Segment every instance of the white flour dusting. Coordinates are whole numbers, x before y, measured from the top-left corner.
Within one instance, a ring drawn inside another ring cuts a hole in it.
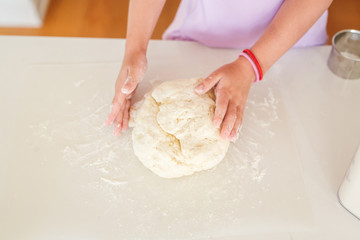
[[[79,87],[86,81],[83,79],[80,80],[76,81],[75,80],[74,85],[75,87]]]
[[[263,88],[250,94],[245,111],[243,127],[237,142],[230,145],[229,150],[224,160],[214,168],[190,176],[177,179],[164,179],[157,176],[144,167],[133,153],[130,130],[115,138],[112,133],[113,128],[104,126],[104,122],[109,112],[109,100],[97,90],[84,102],[80,104],[72,98],[70,106],[63,99],[60,103],[72,110],[64,114],[33,123],[29,127],[32,134],[31,139],[28,143],[34,148],[51,148],[47,153],[58,151],[56,155],[61,155],[61,159],[75,172],[83,171],[81,176],[89,176],[84,187],[90,196],[86,205],[94,211],[99,211],[104,218],[111,219],[116,226],[118,233],[128,239],[145,239],[159,230],[162,225],[153,223],[162,222],[166,223],[166,229],[161,229],[162,237],[153,239],[171,239],[173,235],[190,237],[213,228],[226,229],[229,222],[235,224],[241,222],[245,209],[256,209],[261,207],[261,194],[271,194],[271,186],[263,180],[272,172],[262,167],[262,162],[268,161],[264,157],[268,151],[262,142],[271,140],[274,135],[273,128],[274,123],[280,120],[277,113],[278,99],[274,98],[273,90],[269,88]],[[129,225],[138,227],[129,232]],[[52,156],[48,155],[44,157],[52,160]],[[195,227],[203,225],[204,229],[199,229]],[[179,226],[186,226],[186,232]],[[252,99],[263,99],[258,102]],[[92,202],[100,198],[99,202]]]
[[[34,67],[28,75],[33,79],[38,79],[37,84],[32,84],[27,88],[37,93],[36,99],[31,91],[24,98],[28,107],[27,129],[21,126],[26,144],[24,148],[29,155],[29,162],[39,163],[39,176],[50,177],[46,186],[51,187],[49,194],[56,193],[52,199],[61,209],[76,210],[79,216],[89,216],[89,225],[126,239],[203,239],[207,236],[220,237],[231,232],[249,232],[255,229],[264,231],[264,226],[274,223],[274,227],[288,227],[287,223],[275,223],[278,218],[291,220],[290,211],[284,215],[281,210],[291,210],[292,193],[297,192],[297,175],[293,177],[295,187],[289,190],[283,187],[284,180],[276,174],[285,168],[285,173],[292,172],[291,161],[284,161],[290,165],[283,166],[285,155],[281,152],[282,148],[275,142],[284,143],[288,128],[285,109],[282,103],[277,103],[282,91],[275,79],[270,79],[254,85],[250,93],[246,107],[243,127],[237,142],[231,145],[225,159],[214,168],[190,176],[177,179],[164,179],[157,176],[143,166],[132,152],[131,130],[117,137],[112,136],[113,128],[103,126],[108,114],[113,93],[113,80],[117,76],[120,64],[106,64],[88,65],[58,65],[42,67]],[[152,84],[156,85],[169,75],[162,76],[150,69],[148,80],[141,83],[134,98],[139,99],[141,95],[149,90]],[[278,201],[282,193],[289,198]],[[36,91],[37,87],[42,85],[42,91]],[[49,212],[56,218],[55,212]]]
[[[134,159],[129,131],[116,138],[112,135],[112,127],[106,127],[103,122],[107,115],[109,110],[108,103],[97,94],[96,92],[89,100],[87,105],[82,111],[70,113],[64,119],[46,120],[34,125],[30,125],[33,135],[37,136],[39,140],[54,144],[60,145],[63,159],[73,166],[79,166],[97,174],[101,182],[115,186],[122,186],[127,184],[126,175],[124,172],[124,164],[133,165],[131,162],[127,163],[122,162],[123,156],[130,156]],[[264,154],[266,150],[262,145],[258,143],[260,138],[271,138],[274,134],[271,128],[272,122],[278,121],[277,108],[278,99],[274,97],[273,90],[269,88],[266,94],[261,102],[252,100],[251,95],[248,99],[245,114],[243,127],[238,141],[230,146],[228,153],[222,164],[227,166],[227,177],[232,178],[231,172],[236,171],[233,176],[237,178],[239,174],[248,174],[251,180],[260,183],[266,175],[266,169],[261,169],[261,162],[264,158]],[[82,81],[79,81],[75,86],[81,85]],[[143,168],[139,164],[136,168]],[[209,171],[216,171],[216,168]],[[69,100],[63,104],[68,104]],[[251,122],[256,124],[246,124]]]

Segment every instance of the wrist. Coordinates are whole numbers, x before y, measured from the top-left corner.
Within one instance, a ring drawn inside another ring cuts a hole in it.
[[[141,55],[146,55],[147,50],[148,42],[144,41],[136,41],[138,40],[127,39],[126,42],[125,51],[125,55],[134,55],[132,54]]]
[[[269,57],[272,57],[273,55],[270,51],[269,47],[265,49],[259,48],[257,44],[256,44],[250,48],[250,49],[256,57],[257,60],[260,65],[264,75],[270,67],[271,65],[269,62]]]
[[[136,48],[132,49],[126,49],[123,57],[123,61],[129,63],[135,63],[137,64],[141,62],[147,62],[146,53],[147,52],[142,49],[139,49]]]
[[[235,64],[237,69],[241,69],[242,70],[242,74],[246,75],[245,76],[244,80],[248,81],[248,82],[252,83],[256,81],[256,75],[254,70],[251,64],[245,57],[241,56],[235,60],[234,63]]]
[[[137,48],[126,48],[125,51],[125,57],[128,56],[137,56],[146,57],[146,51],[145,49]]]

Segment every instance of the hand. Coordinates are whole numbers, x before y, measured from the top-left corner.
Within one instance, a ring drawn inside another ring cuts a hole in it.
[[[215,87],[216,105],[213,122],[216,128],[220,128],[221,126],[220,132],[223,139],[229,139],[234,142],[235,142],[238,137],[241,128],[243,117],[243,113],[250,88],[255,79],[255,74],[250,63],[243,56],[233,62],[225,65],[216,70],[206,78],[195,88],[195,92],[199,94],[204,94],[212,88]]]
[[[129,111],[131,103],[131,99],[134,94],[138,84],[144,77],[145,73],[147,69],[147,61],[145,53],[142,52],[138,53],[131,53],[125,54],[124,60],[120,71],[116,81],[115,88],[115,95],[112,102],[112,109],[105,124],[109,125],[114,122],[114,135],[116,136],[127,129],[128,125],[129,117]]]

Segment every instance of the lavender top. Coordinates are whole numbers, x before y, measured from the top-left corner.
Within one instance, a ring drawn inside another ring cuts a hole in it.
[[[209,47],[230,48],[246,48],[252,46],[261,36],[281,6],[284,0],[182,0],[174,20],[164,34],[162,39],[171,40],[183,40],[196,41]],[[295,45],[295,47],[300,47],[320,45],[327,43],[326,27],[327,21],[327,10],[324,13],[300,40]]]

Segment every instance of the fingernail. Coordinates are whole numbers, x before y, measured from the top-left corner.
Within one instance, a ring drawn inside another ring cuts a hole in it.
[[[105,123],[106,126],[108,126],[112,123],[110,117],[108,117]]]
[[[201,94],[202,93],[204,89],[204,85],[203,84],[200,84],[195,88],[195,92],[199,94]]]
[[[227,131],[226,130],[225,135],[228,140],[230,138],[230,134],[229,131]]]
[[[235,143],[238,138],[238,136],[233,136],[235,137],[230,138],[230,141],[234,143]]]
[[[224,140],[227,140],[229,138],[229,134],[228,130],[224,129],[226,130],[223,130],[221,135]]]
[[[114,126],[114,130],[113,134],[114,136],[118,136],[121,132],[121,125],[122,124],[118,123]]]
[[[132,92],[126,87],[128,84],[132,79],[132,77],[130,76],[128,76],[125,81],[121,90],[123,92],[121,93],[128,94]]]
[[[121,92],[124,94],[129,94],[132,92],[128,89],[124,87],[126,86],[122,87]]]

